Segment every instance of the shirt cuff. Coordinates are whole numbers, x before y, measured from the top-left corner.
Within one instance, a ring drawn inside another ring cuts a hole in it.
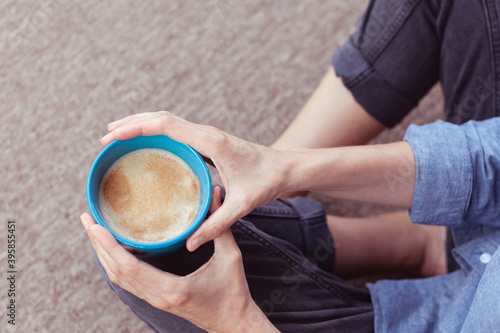
[[[355,100],[372,116],[383,125],[388,127],[392,127],[399,123],[418,103],[409,100],[402,95],[387,82],[366,60],[360,51],[354,44],[351,37],[332,57],[332,64],[335,70],[337,76],[341,77],[345,86],[351,91]]]
[[[412,207],[410,211],[410,219],[416,223],[456,226],[463,222],[467,211],[472,191],[473,177],[473,168],[465,134],[455,125],[441,121],[423,126],[410,125],[403,139],[411,144],[416,162],[416,182]]]

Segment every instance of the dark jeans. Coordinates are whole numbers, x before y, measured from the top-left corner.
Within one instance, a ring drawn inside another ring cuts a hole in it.
[[[326,217],[323,207],[318,203],[302,197],[289,200],[278,200],[256,209],[250,214],[233,225],[232,232],[242,253],[245,271],[252,297],[275,326],[284,332],[372,332],[374,328],[373,310],[368,292],[353,287],[331,274],[335,251],[331,235],[326,224]],[[100,270],[109,286],[133,311],[140,318],[157,332],[199,332],[204,331],[187,321],[174,315],[157,309],[111,282],[99,262],[97,261]],[[208,243],[192,254],[184,249],[174,254],[147,260],[160,269],[182,275],[189,274],[208,260],[213,252],[213,243]]]

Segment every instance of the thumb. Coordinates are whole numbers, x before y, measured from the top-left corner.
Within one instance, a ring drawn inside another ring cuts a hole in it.
[[[208,217],[221,207],[221,199],[222,189],[220,185],[214,185],[212,188],[212,196],[210,205],[208,213]]]
[[[214,239],[214,247],[216,252],[229,253],[233,251],[239,251],[239,247],[237,245],[231,230],[232,229],[228,228],[218,237]]]
[[[192,252],[196,250],[201,245],[209,241],[217,238],[235,222],[239,218],[244,215],[241,209],[241,205],[233,203],[230,196],[228,196],[220,208],[215,211],[187,240],[187,249]]]

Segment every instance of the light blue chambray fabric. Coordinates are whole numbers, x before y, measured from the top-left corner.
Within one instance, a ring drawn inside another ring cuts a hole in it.
[[[410,143],[414,152],[416,163],[416,185],[410,217],[414,223],[451,226],[456,247],[452,254],[462,269],[443,276],[421,279],[393,281],[385,280],[368,286],[372,295],[375,312],[375,330],[381,332],[500,332],[500,117],[478,122],[471,121],[459,126],[441,121],[423,126],[411,125],[403,139]]]

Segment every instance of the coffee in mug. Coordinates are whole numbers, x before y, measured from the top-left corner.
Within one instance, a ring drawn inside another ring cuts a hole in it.
[[[181,158],[163,149],[146,148],[133,151],[121,157],[112,164],[103,177],[99,192],[99,203],[102,215],[108,226],[115,232],[125,238],[139,243],[157,243],[171,239],[181,234],[190,227],[197,214],[200,204],[200,181],[188,165]]]

